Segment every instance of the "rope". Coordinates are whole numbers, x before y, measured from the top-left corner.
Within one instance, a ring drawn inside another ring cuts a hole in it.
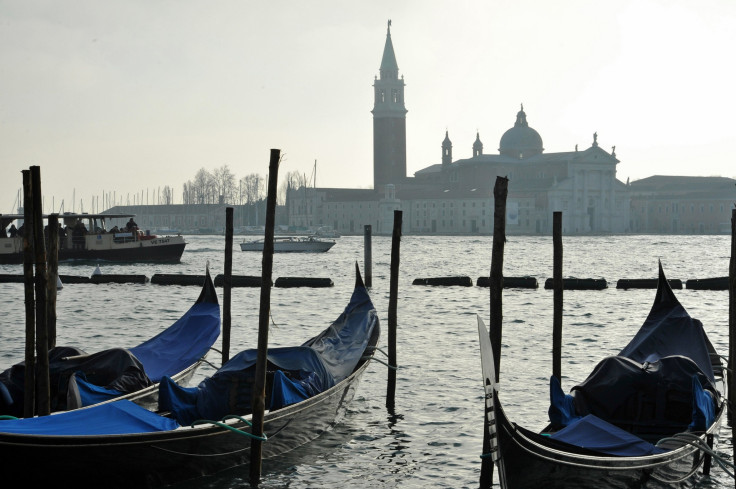
[[[664,441],[677,441],[684,442],[711,456],[726,473],[732,478],[736,479],[736,466],[732,463],[727,461],[698,436],[692,433],[678,433],[671,437],[665,438],[657,442],[657,446]],[[729,471],[729,468],[734,471],[734,472]],[[671,482],[669,481],[661,481],[664,482]]]
[[[251,423],[245,419],[236,415],[227,415],[221,421],[203,420],[197,420],[191,423],[191,427],[203,424],[211,424],[234,432],[247,437],[265,442],[267,439],[266,435],[261,436],[257,436],[229,425],[223,422],[229,419],[237,419],[252,427]]]
[[[390,365],[388,362],[378,359],[372,356],[364,356],[360,358],[363,360],[370,360],[375,361],[387,366],[390,369],[394,370],[398,370],[398,368],[399,367]]]
[[[370,359],[376,361],[385,365],[389,368],[393,370],[398,370],[398,366],[394,366],[389,364],[386,362],[379,359],[375,358],[375,356],[365,356],[360,359],[366,360],[364,359]],[[366,349],[371,349],[375,351],[377,351],[383,354],[384,356],[389,357],[388,353],[376,346],[367,346]]]
[[[376,346],[367,346],[366,349],[371,349],[375,351],[378,351],[383,354],[387,357],[390,355],[380,348]]]

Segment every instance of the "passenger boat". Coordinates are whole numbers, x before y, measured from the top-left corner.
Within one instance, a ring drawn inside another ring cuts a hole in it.
[[[78,260],[124,262],[147,262],[176,263],[180,261],[186,245],[182,235],[171,235],[161,236],[148,234],[139,229],[108,229],[107,225],[110,219],[123,219],[134,218],[133,214],[109,214],[65,213],[59,215],[60,228],[58,257],[60,261]],[[0,236],[0,264],[16,264],[23,263],[23,238],[19,235],[11,237],[2,232]],[[3,231],[14,221],[24,219],[24,214],[0,214],[0,225]],[[47,220],[48,215],[42,217]]]
[[[288,252],[326,252],[335,245],[335,241],[321,239],[313,236],[302,237],[294,236],[286,236],[284,237],[275,237],[273,241],[274,249],[274,253],[279,252],[283,253]],[[240,245],[242,251],[263,251],[264,239],[250,241],[243,241]]]
[[[156,487],[198,477],[232,467],[249,463],[251,442],[250,436],[251,398],[257,350],[247,350],[237,354],[214,374],[194,388],[182,388],[165,380],[160,387],[158,412],[149,411],[127,401],[119,401],[39,418],[0,421],[0,456],[7,469],[28,485],[42,484],[48,487],[62,480],[77,487]],[[338,318],[326,329],[300,346],[269,349],[264,424],[263,459],[271,458],[307,443],[335,425],[343,416],[356,391],[358,382],[373,356],[380,334],[379,319],[359,273],[350,301]]]
[[[726,370],[698,320],[690,317],[673,293],[660,264],[657,293],[651,310],[637,334],[617,355],[603,359],[584,382],[573,387],[569,394],[564,394],[557,378],[552,375],[550,383],[549,425],[540,432],[532,431],[513,422],[507,417],[499,397],[490,338],[482,320],[478,320],[486,409],[486,423],[491,449],[487,455],[492,458],[498,471],[498,478],[503,489],[552,488],[666,488],[689,487],[710,470],[713,460],[720,462],[713,449],[726,408]]]
[[[54,347],[49,353],[50,398],[52,411],[67,411],[116,399],[127,399],[147,407],[155,406],[158,394],[158,385],[164,377],[178,383],[186,383],[193,375],[220,334],[221,320],[220,309],[214,285],[207,268],[204,284],[196,301],[189,310],[170,326],[146,341],[129,349],[116,348],[90,354],[76,347]],[[11,367],[0,374],[0,415],[24,416],[24,395],[25,361]]]

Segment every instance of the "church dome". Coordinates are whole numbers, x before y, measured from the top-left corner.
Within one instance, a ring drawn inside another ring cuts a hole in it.
[[[521,109],[517,114],[517,118],[514,127],[506,131],[501,138],[499,150],[500,154],[516,158],[525,158],[542,153],[544,149],[541,137],[538,132],[529,126],[527,122],[525,113],[522,105]]]

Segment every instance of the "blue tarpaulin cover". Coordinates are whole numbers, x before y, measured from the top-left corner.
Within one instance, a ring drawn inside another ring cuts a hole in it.
[[[0,431],[7,433],[19,433],[33,435],[110,435],[164,431],[176,429],[178,425],[174,420],[160,416],[139,406],[128,400],[120,400],[86,409],[80,409],[63,412],[48,416],[10,420],[0,420]]]
[[[550,436],[551,438],[591,450],[611,455],[626,456],[642,456],[665,452],[666,451],[593,415],[587,415]]]
[[[220,311],[216,293],[208,269],[204,286],[197,300],[184,315],[169,327],[152,338],[130,349],[115,348],[91,354],[75,347],[57,347],[49,350],[49,363],[51,412],[74,409],[117,397],[122,394],[134,392],[158,382],[164,375],[173,376],[193,364],[207,353],[220,334]],[[0,413],[19,417],[24,415],[25,362],[20,362],[0,374]]]
[[[220,308],[218,303],[202,302],[192,306],[189,311],[171,326],[154,337],[137,346],[130,349],[131,353],[143,364],[146,374],[155,383],[159,382],[163,376],[171,376],[183,370],[204,356],[220,335]]]
[[[167,378],[163,379],[159,387],[159,405],[161,410],[168,411],[183,425],[188,425],[199,419],[219,420],[228,414],[249,413],[252,408],[252,392],[257,356],[257,350],[250,349],[239,353],[232,358],[211,377],[204,380],[196,387],[187,388],[179,385]],[[302,387],[311,394],[318,393],[335,385],[334,379],[315,350],[307,347],[270,348],[267,357],[269,371],[282,370],[308,379]],[[277,407],[266,406],[273,410]],[[308,395],[297,400],[304,400]]]
[[[376,311],[363,284],[355,287],[349,303],[342,314],[321,334],[309,340],[299,347],[270,348],[267,354],[267,370],[273,373],[272,390],[267,392],[267,409],[275,409],[304,400],[331,387],[345,378],[352,372],[362,357],[375,329],[379,327]],[[192,388],[185,388],[163,378],[159,390],[159,405],[161,410],[170,411],[183,426],[199,419],[218,420],[229,414],[250,414],[252,407],[252,389],[258,350],[250,349],[239,353],[232,358],[214,375]]]

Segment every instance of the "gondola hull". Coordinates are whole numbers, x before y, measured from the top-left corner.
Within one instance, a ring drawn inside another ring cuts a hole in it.
[[[29,436],[0,433],[0,455],[7,467],[13,467],[14,474],[22,474],[24,483],[30,485],[39,484],[49,487],[63,481],[76,487],[121,487],[129,488],[158,487],[212,474],[241,464],[246,475],[250,458],[251,438],[214,425],[202,425],[163,432],[109,436]],[[353,397],[359,381],[369,362],[366,361],[350,376],[327,391],[294,405],[266,413],[264,420],[264,432],[269,439],[262,445],[263,458],[267,459],[290,451],[316,438],[340,421]],[[251,429],[238,420],[233,426],[247,432]],[[44,470],[38,470],[40,460]]]
[[[598,489],[666,489],[691,487],[703,474],[707,456],[690,444],[664,454],[639,457],[604,457],[572,452],[556,446],[543,436],[523,429],[510,422],[496,398],[495,408],[498,430],[498,443],[500,447],[499,469],[504,473],[506,489],[589,489],[594,487]],[[701,443],[706,443],[711,439],[717,441],[721,420],[725,410],[725,405],[718,415],[718,419],[707,432],[699,437]]]

